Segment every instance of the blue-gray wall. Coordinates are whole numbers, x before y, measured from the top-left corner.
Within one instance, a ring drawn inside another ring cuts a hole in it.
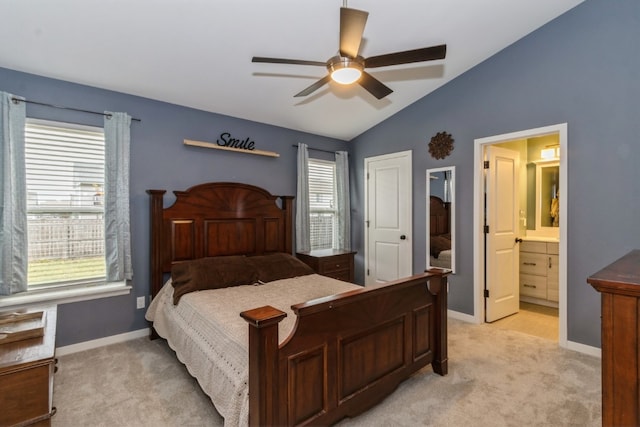
[[[586,281],[588,276],[640,245],[640,28],[640,0],[589,0],[570,11],[372,129],[354,139],[351,155],[354,187],[352,192],[354,241],[357,251],[358,280],[363,278],[363,170],[365,157],[413,149],[413,189],[414,273],[425,267],[425,169],[451,165],[456,165],[457,274],[451,278],[449,308],[473,315],[473,139],[568,122],[568,320],[568,340],[587,345],[600,347],[600,297]],[[441,131],[450,132],[455,140],[454,151],[445,160],[435,160],[428,155],[427,147],[430,137]]]
[[[167,189],[166,204],[173,203],[172,190],[184,190],[196,184],[211,181],[235,181],[256,185],[267,189],[274,195],[295,195],[296,177],[296,150],[292,145],[302,141],[310,146],[331,150],[346,150],[348,144],[341,141],[182,107],[133,96],[36,76],[0,68],[0,90],[22,96],[29,100],[96,111],[124,111],[142,120],[131,124],[131,222],[133,247],[134,289],[130,295],[59,305],[58,313],[57,347],[145,328],[144,310],[136,310],[136,296],[149,296],[149,209],[147,189]],[[183,139],[215,142],[219,135],[226,131],[238,138],[250,137],[259,149],[278,152],[281,157],[275,158],[187,146],[183,146]],[[103,117],[27,104],[27,117],[103,126]],[[310,152],[311,157],[320,157],[322,153]]]

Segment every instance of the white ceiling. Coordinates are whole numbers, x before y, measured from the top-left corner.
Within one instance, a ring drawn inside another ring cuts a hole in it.
[[[292,96],[327,74],[325,67],[252,63],[251,56],[260,56],[325,61],[337,53],[341,0],[72,0],[0,0],[0,67],[12,69],[168,102],[203,110],[345,140],[350,140],[578,4],[583,0],[349,0],[347,7],[369,11],[360,54],[365,57],[447,43],[447,56],[444,60],[373,69],[369,72],[395,91],[380,101],[358,86],[346,87],[333,83],[302,99]]]

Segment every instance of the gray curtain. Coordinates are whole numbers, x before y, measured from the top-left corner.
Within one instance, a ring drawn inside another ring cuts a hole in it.
[[[451,202],[451,171],[444,171],[444,190],[443,201],[446,202]]]
[[[340,151],[336,153],[336,176],[337,198],[338,218],[337,249],[347,250],[351,250],[350,227],[350,208],[349,185],[349,176],[348,153],[344,151]]]
[[[297,168],[297,184],[296,207],[296,252],[303,252],[310,251],[310,231],[309,208],[309,188],[308,153],[308,149],[307,145],[303,143],[298,143]]]
[[[25,127],[26,113],[25,102],[13,101],[13,98],[22,99],[5,92],[0,92],[0,150],[1,154],[0,165],[0,295],[9,295],[27,290],[28,283],[27,278],[28,259],[27,240],[27,209],[25,159]]]
[[[125,113],[119,113],[105,112],[104,128],[105,140],[105,189],[104,194],[105,212],[104,216],[105,228],[105,243],[106,277],[107,282],[131,280],[133,275],[132,270],[129,199],[130,195],[129,186],[130,165],[129,161],[130,145],[130,131],[131,117]]]

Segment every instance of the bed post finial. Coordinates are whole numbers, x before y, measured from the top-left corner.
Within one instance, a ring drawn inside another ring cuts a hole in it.
[[[249,426],[274,426],[284,424],[280,418],[281,411],[278,395],[274,390],[279,390],[279,349],[278,326],[279,322],[286,317],[286,313],[271,306],[265,306],[239,313],[249,324]]]

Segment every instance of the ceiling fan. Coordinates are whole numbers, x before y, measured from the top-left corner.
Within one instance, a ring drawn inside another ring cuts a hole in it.
[[[382,99],[394,91],[365,71],[365,69],[442,59],[446,57],[446,44],[405,51],[386,54],[364,58],[358,54],[367,18],[369,12],[344,7],[340,7],[340,29],[339,54],[332,57],[327,62],[264,57],[253,57],[251,62],[258,63],[292,64],[299,65],[325,66],[330,73],[294,96],[300,97],[309,95],[332,80],[342,84],[351,84],[356,82],[378,99]]]

